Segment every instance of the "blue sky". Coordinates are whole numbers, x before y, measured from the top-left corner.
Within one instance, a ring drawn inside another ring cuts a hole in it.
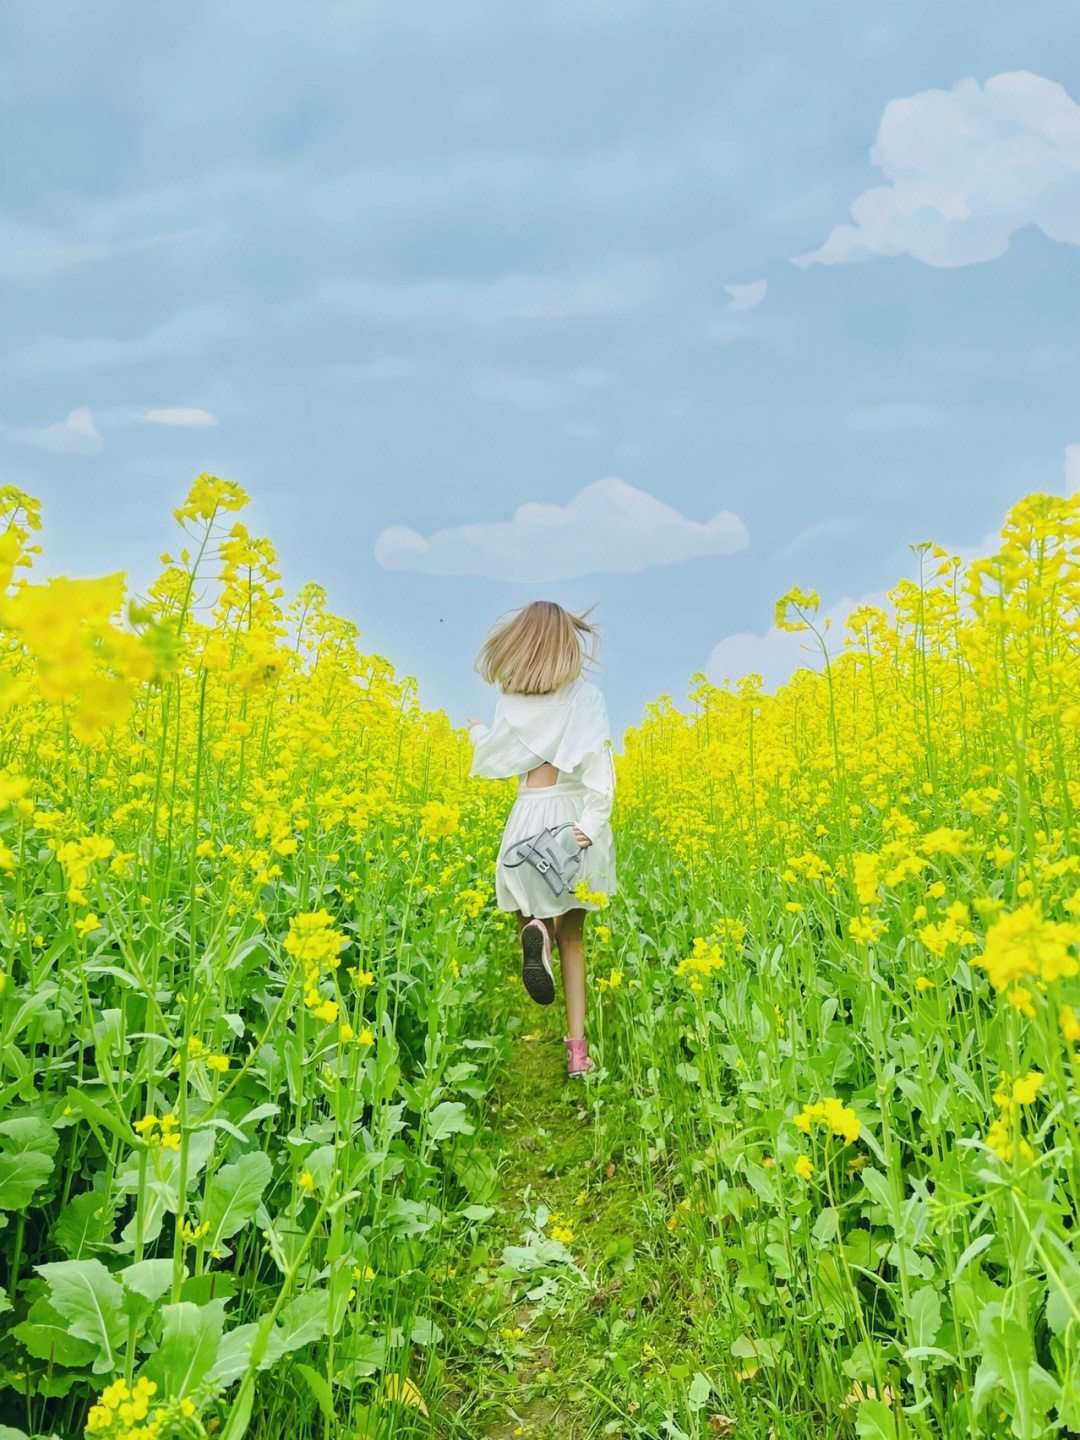
[[[1079,484],[1080,135],[1073,4],[724,4],[691,0],[410,0],[48,4],[8,0],[0,10],[0,136],[5,202],[0,228],[0,476],[40,495],[45,507],[43,573],[93,574],[125,568],[138,589],[176,538],[170,511],[203,469],[240,482],[252,495],[248,527],[275,540],[287,590],[317,578],[336,609],[457,723],[492,706],[471,662],[495,617],[535,597],[594,610],[604,637],[599,678],[617,731],[662,692],[681,703],[695,671],[719,681],[756,668],[774,685],[803,660],[796,637],[771,632],[773,601],[794,583],[816,589],[833,615],[912,572],[908,543],[929,539],[976,554],[1020,496]]]

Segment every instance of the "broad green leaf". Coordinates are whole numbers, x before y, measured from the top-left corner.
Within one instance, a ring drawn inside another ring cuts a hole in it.
[[[897,1440],[896,1422],[888,1406],[881,1400],[865,1400],[860,1404],[856,1418],[856,1433],[861,1440]]]
[[[454,1134],[473,1134],[475,1128],[466,1118],[466,1108],[463,1103],[454,1101],[444,1101],[433,1109],[428,1119],[428,1138],[437,1143]]]
[[[160,1347],[149,1359],[143,1369],[144,1376],[158,1385],[158,1396],[164,1399],[187,1396],[194,1390],[215,1364],[222,1338],[226,1300],[218,1299],[201,1306],[186,1301],[162,1307],[162,1334]]]
[[[34,1358],[65,1366],[84,1366],[90,1364],[98,1353],[95,1344],[71,1335],[68,1323],[43,1296],[31,1306],[27,1319],[12,1332]]]
[[[116,1197],[106,1198],[103,1193],[91,1190],[75,1197],[62,1211],[50,1233],[50,1237],[70,1258],[77,1259],[105,1243],[111,1234],[116,1205]]]
[[[259,1322],[253,1322],[236,1327],[225,1334],[222,1340],[214,1363],[208,1378],[217,1383],[228,1385],[241,1378],[247,1371],[252,1349],[259,1330]],[[270,1336],[258,1368],[263,1371],[275,1364],[285,1352],[280,1327],[275,1326],[275,1332]]]
[[[55,1164],[49,1155],[36,1151],[25,1151],[12,1154],[8,1153],[0,1154],[0,1210],[22,1210],[27,1207],[33,1194],[49,1179]]]
[[[0,1122],[0,1143],[5,1151],[13,1154],[28,1151],[36,1151],[54,1156],[59,1146],[59,1138],[51,1125],[37,1116],[23,1116]]]
[[[222,1166],[210,1180],[207,1194],[200,1212],[200,1223],[208,1223],[210,1228],[204,1244],[207,1250],[212,1251],[254,1219],[258,1204],[271,1178],[273,1167],[268,1156],[261,1151],[252,1151],[234,1164]]]
[[[688,1391],[687,1402],[688,1408],[693,1412],[700,1411],[707,1402],[712,1388],[706,1376],[700,1372],[695,1372]]]
[[[142,1260],[129,1266],[119,1273],[118,1277],[126,1292],[122,1307],[129,1316],[144,1315],[170,1288],[173,1275],[173,1260],[163,1258]]]
[[[328,1317],[328,1297],[325,1291],[315,1289],[293,1298],[280,1312],[278,1330],[284,1350],[291,1351],[322,1338],[326,1333]]]
[[[410,1336],[412,1343],[424,1346],[439,1343],[443,1338],[443,1332],[439,1326],[428,1317],[417,1316],[413,1322]]]
[[[92,1344],[98,1354],[93,1367],[96,1374],[116,1369],[118,1351],[126,1338],[127,1323],[122,1311],[123,1289],[100,1261],[89,1259],[38,1265],[37,1270],[49,1286],[49,1301],[56,1312],[68,1322],[71,1334]]]
[[[925,1286],[917,1291],[911,1296],[910,1307],[911,1331],[914,1346],[921,1347],[932,1346],[941,1324],[941,1310],[940,1299],[931,1286]]]

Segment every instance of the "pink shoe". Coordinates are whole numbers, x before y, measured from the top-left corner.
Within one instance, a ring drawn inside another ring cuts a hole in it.
[[[568,1052],[567,1074],[572,1075],[589,1072],[596,1069],[595,1064],[588,1054],[587,1041],[584,1037],[579,1039],[572,1039],[564,1037]]]
[[[555,990],[550,960],[551,954],[551,937],[546,925],[541,919],[532,918],[523,926],[520,937],[522,950],[522,981],[527,992],[536,1003],[546,1006],[554,1002]]]

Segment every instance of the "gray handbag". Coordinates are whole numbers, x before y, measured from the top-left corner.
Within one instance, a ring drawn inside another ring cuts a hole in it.
[[[509,846],[501,862],[510,869],[527,863],[541,874],[555,895],[559,896],[579,878],[584,848],[579,845],[573,834],[575,827],[572,821],[541,830],[534,836],[525,838]]]

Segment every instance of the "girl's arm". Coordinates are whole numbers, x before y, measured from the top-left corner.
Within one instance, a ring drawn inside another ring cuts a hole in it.
[[[613,746],[610,735],[606,709],[602,697],[599,701],[603,718],[604,742],[599,752],[591,751],[581,771],[581,780],[586,789],[586,801],[577,827],[591,842],[603,824],[609,820],[613,805],[615,786],[615,774],[612,756]]]

